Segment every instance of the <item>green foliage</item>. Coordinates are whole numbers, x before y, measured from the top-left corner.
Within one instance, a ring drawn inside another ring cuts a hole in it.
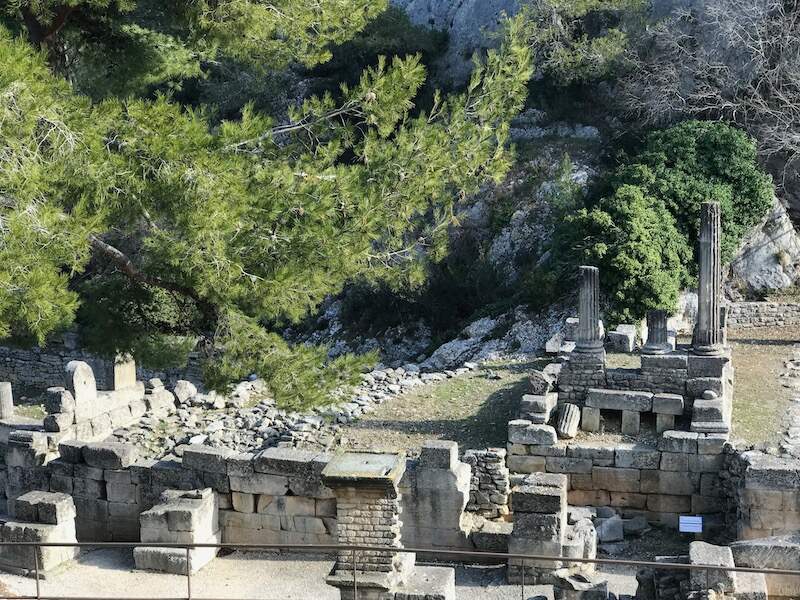
[[[640,320],[650,308],[674,309],[681,288],[692,283],[696,274],[695,250],[698,236],[700,204],[705,201],[720,201],[723,216],[722,261],[730,260],[744,233],[761,219],[770,207],[774,192],[770,178],[758,168],[753,141],[740,131],[724,123],[688,121],[674,127],[649,134],[641,152],[623,162],[608,180],[608,193],[588,206],[564,211],[553,241],[556,269],[562,282],[572,280],[577,265],[590,264],[601,268],[601,281],[610,306],[607,315],[612,324]]]
[[[360,373],[379,358],[373,353],[357,356],[347,354],[328,361],[326,347],[301,345],[290,347],[280,335],[267,331],[254,320],[234,311],[221,319],[217,339],[225,350],[220,355],[212,357],[204,363],[204,380],[213,388],[224,389],[230,381],[243,381],[251,372],[260,374],[284,407],[297,410],[304,409],[330,401],[330,390],[344,386],[357,384],[360,380]]]
[[[41,341],[51,331],[70,322],[79,301],[88,340],[102,352],[130,351],[141,361],[150,352],[161,359],[191,338],[209,350],[208,381],[221,388],[232,378],[255,372],[268,379],[279,402],[298,407],[318,400],[362,362],[349,356],[326,365],[325,349],[286,346],[270,329],[301,318],[324,298],[358,276],[393,287],[423,281],[429,262],[444,255],[454,199],[477,189],[484,181],[502,179],[512,162],[513,150],[507,145],[510,120],[524,104],[532,59],[521,18],[509,22],[504,43],[478,63],[468,89],[450,97],[436,94],[430,110],[418,110],[415,101],[426,75],[419,56],[381,59],[349,87],[307,100],[290,114],[290,123],[279,126],[247,105],[238,120],[216,123],[204,107],[187,107],[160,93],[153,99],[108,99],[93,105],[51,72],[55,67],[0,27],[0,198],[0,223],[12,233],[3,238],[0,284],[0,332],[32,333]],[[342,2],[323,2],[317,18],[327,25],[291,50],[311,57],[314,44],[337,42],[353,32],[370,13],[344,18]]]
[[[531,24],[532,45],[536,50],[536,63],[558,85],[565,86],[580,82],[596,81],[614,74],[620,63],[629,41],[627,30],[640,19],[647,4],[642,0],[537,0],[523,8]]]

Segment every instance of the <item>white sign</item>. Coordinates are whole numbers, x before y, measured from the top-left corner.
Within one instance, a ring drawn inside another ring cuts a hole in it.
[[[703,533],[703,518],[700,516],[679,516],[679,531],[686,533]]]

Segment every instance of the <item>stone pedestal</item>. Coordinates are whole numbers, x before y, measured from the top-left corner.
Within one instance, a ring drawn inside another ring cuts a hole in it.
[[[642,349],[642,353],[648,355],[654,355],[667,354],[671,352],[672,348],[669,342],[668,323],[667,313],[663,310],[653,310],[647,312],[647,328],[648,330],[647,341]]]
[[[342,600],[354,599],[356,586],[359,600],[380,600],[383,594],[407,581],[415,563],[415,554],[400,552],[400,497],[398,486],[405,470],[405,459],[402,455],[367,452],[348,452],[334,457],[323,470],[323,483],[334,491],[337,499],[337,536],[339,544],[356,546],[363,545],[384,547],[386,550],[343,550],[338,553],[335,566],[326,581],[330,585],[339,588]]]
[[[604,351],[603,346],[602,331],[600,325],[599,296],[599,271],[597,267],[589,266],[580,266],[580,272],[581,278],[579,296],[579,321],[574,352],[585,354],[597,354],[602,355]]]
[[[704,202],[701,208],[701,225],[699,241],[698,313],[692,348],[695,354],[703,356],[714,356],[722,354],[724,350],[723,340],[724,336],[721,324],[721,290],[722,278],[720,241],[721,237],[720,204],[713,202]]]

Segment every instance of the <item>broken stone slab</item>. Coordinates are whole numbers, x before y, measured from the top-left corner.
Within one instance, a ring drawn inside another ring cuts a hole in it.
[[[90,443],[83,446],[82,453],[83,458],[86,463],[91,466],[103,469],[122,469],[126,468],[136,461],[138,457],[138,450],[134,445],[115,442],[104,442],[102,443]]]
[[[632,353],[635,347],[635,341],[636,337],[635,333],[631,333],[626,331],[609,331],[606,335],[606,348],[611,351],[625,353]]]
[[[649,392],[610,390],[606,389],[590,388],[587,393],[586,402],[586,406],[601,409],[641,412],[649,412],[652,408],[652,404],[653,394]]]
[[[74,519],[76,515],[75,505],[72,497],[64,493],[37,491],[30,491],[11,501],[9,507],[13,516],[18,520],[30,522],[57,525]]]
[[[533,395],[542,396],[553,390],[555,377],[552,374],[545,371],[534,370],[528,377],[528,392]]]
[[[527,445],[534,445],[551,446],[556,444],[557,440],[557,435],[555,429],[549,425],[535,424],[528,420],[517,419],[508,422],[508,433],[511,443]]]
[[[597,532],[598,541],[602,543],[622,541],[624,538],[624,523],[622,518],[616,515],[606,518],[595,518],[594,525]]]
[[[712,565],[724,567],[734,567],[735,565],[732,551],[730,547],[717,546],[701,541],[690,542],[689,549],[690,563],[694,565]],[[691,569],[690,580],[691,589],[698,591],[703,591],[721,586],[724,592],[733,594],[737,591],[736,580],[737,572],[723,570]]]

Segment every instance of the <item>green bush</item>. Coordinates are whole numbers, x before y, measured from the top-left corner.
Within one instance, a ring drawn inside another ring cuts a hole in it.
[[[730,260],[745,233],[767,213],[774,194],[771,179],[758,168],[754,143],[746,134],[724,123],[688,121],[671,128],[649,134],[640,153],[624,161],[609,178],[604,192],[587,206],[579,209],[565,207],[553,237],[553,253],[558,282],[571,281],[579,264],[592,264],[601,268],[601,283],[608,302],[606,317],[611,325],[624,321],[629,322],[642,318],[650,308],[674,309],[681,287],[693,284],[697,271],[696,252],[700,206],[703,201],[717,201],[721,203],[723,224],[722,261]]]

